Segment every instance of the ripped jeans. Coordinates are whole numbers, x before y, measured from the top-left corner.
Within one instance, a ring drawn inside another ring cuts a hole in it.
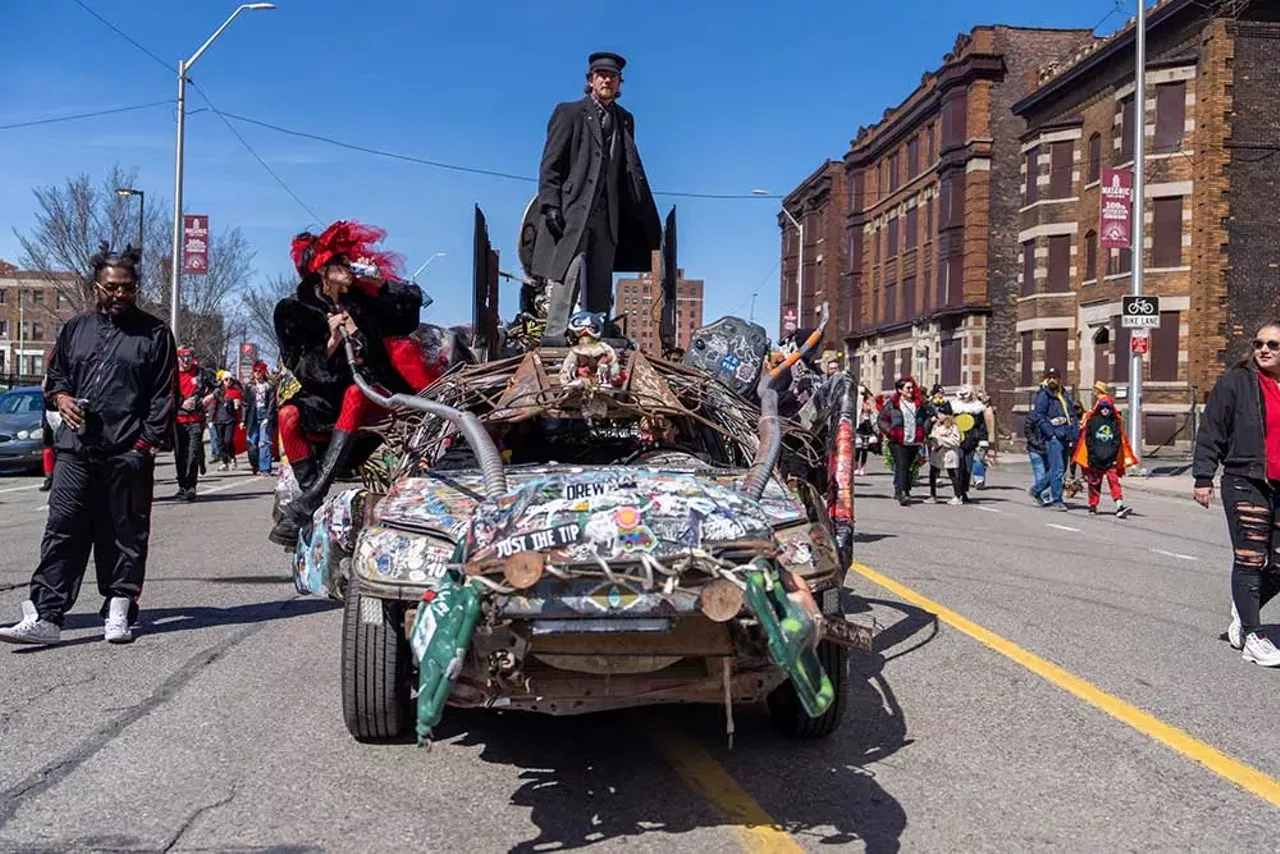
[[[1232,594],[1243,628],[1242,636],[1258,631],[1261,621],[1260,608],[1280,593],[1280,568],[1277,564],[1280,553],[1280,482],[1259,480],[1224,473],[1221,482],[1221,496],[1233,545]]]

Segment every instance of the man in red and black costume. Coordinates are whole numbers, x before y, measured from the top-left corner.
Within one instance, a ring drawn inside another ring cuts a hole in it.
[[[282,446],[303,492],[289,504],[268,538],[291,549],[297,543],[299,529],[310,520],[350,455],[356,430],[382,411],[357,388],[345,353],[344,337],[351,337],[364,377],[392,392],[415,393],[430,385],[440,373],[427,366],[420,343],[408,337],[419,327],[419,310],[429,302],[416,285],[398,279],[399,256],[373,248],[386,234],[380,229],[349,221],[337,221],[318,236],[304,232],[293,239],[292,256],[301,278],[296,293],[280,301],[275,309],[274,322],[282,361],[302,387],[279,408],[278,425]],[[329,434],[328,450],[323,461],[317,464],[309,437]]]
[[[204,450],[205,402],[215,389],[210,373],[201,369],[190,346],[184,345],[177,350],[178,374],[178,407],[174,442],[178,489],[176,500],[194,501]]]

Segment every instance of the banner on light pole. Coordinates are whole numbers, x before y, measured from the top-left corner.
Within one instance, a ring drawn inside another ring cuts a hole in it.
[[[187,274],[208,274],[208,250],[209,236],[207,215],[183,215],[183,271]]]
[[[1128,170],[1103,169],[1100,187],[1099,243],[1104,248],[1127,248],[1131,246],[1132,230],[1133,174]]]

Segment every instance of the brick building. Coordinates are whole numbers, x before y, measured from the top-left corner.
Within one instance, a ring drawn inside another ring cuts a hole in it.
[[[0,259],[0,377],[26,380],[42,377],[46,368],[49,354],[63,323],[75,313],[65,295],[49,281],[46,274],[23,271]],[[69,274],[69,281],[75,281]]]
[[[648,355],[662,356],[659,334],[660,322],[661,254],[656,251],[653,255],[653,269],[634,278],[620,279],[616,285],[615,312],[625,316],[627,334],[640,350]],[[679,347],[686,348],[694,331],[703,325],[703,305],[704,281],[685,278],[683,269],[678,269],[677,281],[676,339]]]
[[[1146,446],[1189,440],[1188,415],[1207,394],[1226,364],[1244,355],[1258,323],[1273,316],[1280,290],[1276,243],[1278,229],[1277,166],[1267,159],[1280,149],[1280,2],[1206,4],[1197,0],[1164,0],[1150,11],[1147,21],[1147,92],[1134,99],[1134,21],[1110,37],[1094,41],[1037,75],[1037,87],[1012,109],[1024,121],[1020,225],[1014,245],[1022,256],[1017,298],[1016,388],[1031,391],[1047,365],[1060,366],[1070,384],[1088,390],[1097,379],[1110,382],[1123,409],[1131,371],[1129,331],[1120,327],[1121,297],[1131,290],[1132,250],[1102,249],[1098,245],[1099,181],[1103,168],[1132,169],[1135,122],[1141,114],[1145,137],[1144,291],[1161,297],[1161,327],[1151,332],[1150,352],[1143,361]]]
[[[845,170],[840,162],[828,160],[805,180],[783,200],[782,205],[804,228],[803,306],[798,305],[800,279],[797,275],[800,258],[799,231],[785,213],[779,212],[778,221],[781,232],[781,290],[779,324],[780,336],[798,329],[813,329],[819,324],[822,301],[828,301],[831,315],[823,347],[842,349],[844,336],[852,326],[855,306],[845,273],[848,264],[844,217],[847,195],[845,189]]]
[[[863,382],[873,389],[891,389],[896,378],[910,373],[922,384],[993,386],[1012,382],[1013,366],[1003,367],[998,354],[1014,352],[1016,322],[1018,201],[1021,123],[1010,109],[1033,85],[1036,69],[1049,57],[1062,56],[1093,37],[1088,31],[981,26],[959,36],[953,49],[902,104],[887,110],[878,124],[860,129],[843,161],[846,178],[848,263],[844,288],[855,308],[845,342]]]

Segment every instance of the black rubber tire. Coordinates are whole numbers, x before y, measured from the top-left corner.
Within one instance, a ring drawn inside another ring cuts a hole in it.
[[[798,739],[816,739],[826,737],[836,730],[842,722],[847,704],[849,686],[848,667],[848,650],[824,640],[819,642],[817,649],[818,659],[832,682],[834,696],[831,706],[818,718],[811,718],[804,710],[790,681],[783,683],[768,696],[768,707],[774,727],[785,736]]]
[[[358,742],[375,742],[402,739],[412,727],[411,677],[412,671],[412,653],[403,632],[403,606],[398,602],[377,599],[382,610],[382,625],[375,625],[361,621],[361,603],[371,599],[360,594],[358,582],[352,579],[346,590],[343,624],[341,666],[343,710],[346,727]]]

